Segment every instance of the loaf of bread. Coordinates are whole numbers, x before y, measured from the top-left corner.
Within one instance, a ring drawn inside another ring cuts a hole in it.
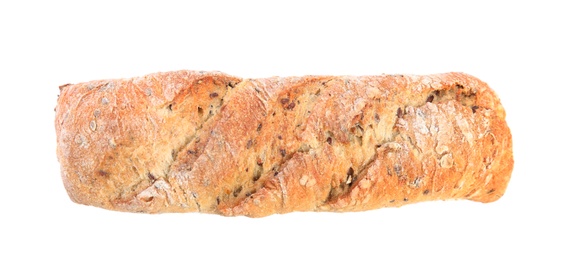
[[[154,213],[173,212],[197,212],[258,217],[297,211],[324,211],[339,212],[362,211],[434,200],[465,199],[482,202],[492,202],[504,195],[513,167],[512,138],[505,120],[505,113],[496,94],[482,81],[464,73],[450,73],[430,75],[331,76],[278,77],[258,79],[243,79],[217,72],[175,71],[128,79],[102,80],[61,86],[56,111],[57,152],[65,188],[73,202],[121,211]]]

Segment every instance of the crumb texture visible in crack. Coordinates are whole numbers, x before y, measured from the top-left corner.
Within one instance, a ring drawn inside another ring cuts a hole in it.
[[[450,106],[448,102],[455,102],[475,113],[476,108],[476,90],[459,84],[443,85],[438,89],[424,89],[407,97],[404,93],[392,93],[387,89],[381,90],[382,95],[376,97],[367,103],[363,108],[360,121],[350,122],[355,126],[350,129],[349,140],[358,140],[347,144],[353,146],[357,149],[363,146],[362,140],[368,140],[373,149],[368,149],[369,153],[364,154],[363,158],[371,158],[361,160],[361,163],[353,163],[347,171],[346,175],[333,175],[332,184],[324,200],[318,208],[327,209],[341,207],[339,203],[356,203],[353,197],[357,196],[359,192],[358,187],[365,189],[375,186],[375,177],[368,178],[367,171],[378,161],[383,162],[387,161],[386,154],[397,153],[405,157],[409,156],[406,150],[413,151],[414,159],[421,160],[422,150],[409,135],[405,135],[406,117],[412,118],[415,113],[421,115],[421,108],[425,107]],[[413,188],[419,188],[424,182],[426,176],[418,174],[425,171],[410,168],[409,172],[401,167],[401,161],[396,161],[395,165],[389,166],[387,172],[379,173],[397,178],[399,191],[403,185]],[[361,118],[372,118],[373,122],[368,122]],[[344,198],[347,202],[338,201]],[[370,196],[377,197],[374,192]],[[439,160],[441,155],[435,155]],[[448,111],[441,111],[441,113],[448,113]],[[332,144],[332,137],[328,137]]]
[[[177,122],[173,134],[181,140],[170,151],[170,159],[165,167],[165,174],[164,178],[174,184],[172,187],[175,193],[180,192],[181,197],[183,197],[183,204],[190,204],[189,201],[193,201],[200,212],[201,207],[197,193],[190,191],[190,182],[183,178],[177,179],[178,175],[171,176],[172,172],[182,172],[184,175],[192,170],[193,164],[204,152],[206,140],[208,133],[201,132],[216,123],[219,114],[225,104],[225,100],[231,91],[237,87],[239,81],[231,80],[221,81],[217,80],[213,77],[203,77],[190,89],[186,89],[174,98],[173,101],[162,106],[163,110],[171,115],[167,119],[173,122]],[[191,117],[185,117],[185,115],[191,115]]]

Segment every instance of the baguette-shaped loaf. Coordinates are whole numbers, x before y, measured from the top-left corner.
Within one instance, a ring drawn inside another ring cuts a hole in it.
[[[154,213],[171,212],[197,212],[257,217],[297,211],[362,211],[434,200],[465,199],[482,202],[492,202],[504,195],[513,167],[512,138],[505,120],[505,113],[496,94],[482,81],[464,73],[450,73],[430,75],[331,76],[278,77],[259,79],[242,79],[217,72],[176,71],[128,79],[104,80],[61,86],[56,111],[57,152],[65,188],[73,202],[121,211]]]

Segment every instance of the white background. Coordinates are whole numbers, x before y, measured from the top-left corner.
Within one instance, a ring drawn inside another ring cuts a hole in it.
[[[563,9],[554,2],[482,1],[455,2],[420,1],[370,4],[353,1],[338,4],[326,2],[308,3],[215,2],[178,4],[162,1],[156,4],[95,1],[91,3],[48,1],[7,3],[3,0],[0,4],[1,164],[0,195],[0,259],[49,259],[205,259],[409,259],[563,259],[562,182],[562,121],[563,25]],[[462,71],[486,81],[500,96],[514,140],[515,169],[505,196],[495,203],[485,204],[465,201],[427,202],[396,209],[384,209],[359,213],[296,213],[259,219],[231,218],[200,214],[145,215],[113,212],[71,203],[64,189],[55,152],[54,110],[60,85],[98,79],[132,77],[154,72],[180,69],[217,70],[243,77],[259,77],[313,74],[356,75],[391,73],[421,74]]]

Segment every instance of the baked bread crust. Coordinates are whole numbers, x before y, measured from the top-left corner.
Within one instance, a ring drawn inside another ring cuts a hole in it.
[[[505,121],[505,112],[496,94],[483,81],[463,73],[451,73],[428,75],[334,76],[275,77],[260,79],[242,79],[218,72],[175,71],[128,79],[104,80],[61,86],[56,111],[57,154],[60,162],[63,182],[73,202],[121,211],[155,213],[170,212],[197,212],[257,217],[296,211],[360,211],[399,206],[422,201],[460,199],[489,202],[499,199],[505,192],[513,167],[511,133]]]

